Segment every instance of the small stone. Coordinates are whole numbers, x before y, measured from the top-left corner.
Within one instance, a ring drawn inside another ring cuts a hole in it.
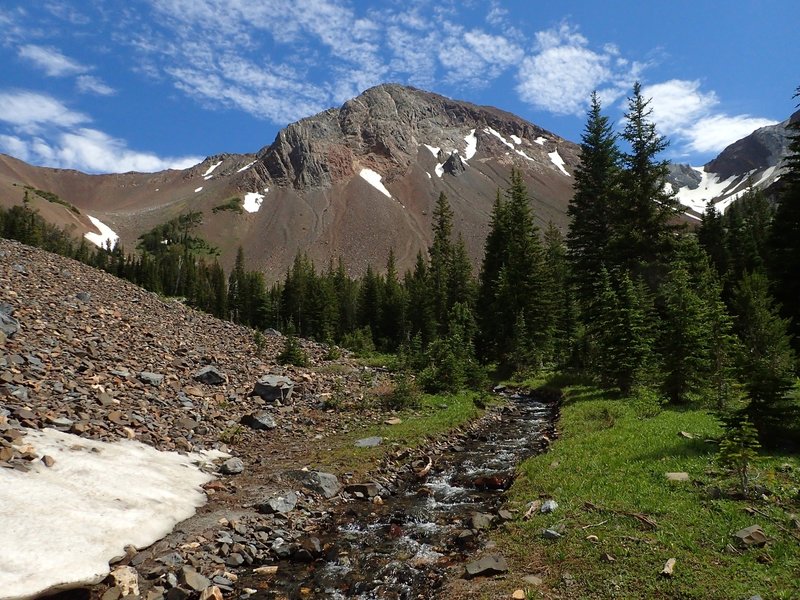
[[[385,420],[384,424],[392,426],[401,424],[403,420],[397,417],[392,417]]]
[[[508,567],[506,559],[501,554],[494,554],[485,556],[469,563],[465,567],[465,577],[470,578],[481,576],[486,576],[504,573],[508,571]]]
[[[225,559],[225,564],[232,567],[236,567],[241,566],[245,562],[243,556],[239,553],[232,553]]]
[[[542,578],[535,575],[527,575],[523,577],[523,581],[531,585],[536,586],[541,586],[543,582]]]
[[[197,371],[193,376],[194,380],[207,385],[221,385],[228,382],[227,376],[213,366],[206,366]]]
[[[273,416],[267,411],[260,411],[255,413],[243,416],[240,420],[240,423],[253,429],[258,430],[270,430],[276,428],[277,424]]]
[[[564,536],[554,529],[546,529],[542,531],[542,536],[546,539],[558,539]]]
[[[173,587],[166,593],[165,600],[187,600],[189,597],[189,592],[179,587]]]
[[[223,595],[219,587],[215,586],[207,587],[200,595],[200,600],[224,600]]]
[[[676,558],[669,558],[666,562],[660,574],[667,577],[671,577],[673,575],[676,562]]]
[[[53,466],[55,464],[55,460],[52,456],[46,455],[41,459],[45,466],[49,468]]]
[[[119,600],[122,594],[120,588],[115,586],[110,588],[105,591],[101,597],[101,600]]]
[[[665,474],[668,481],[679,482],[684,482],[689,481],[689,474],[685,472],[669,472]]]
[[[381,486],[373,482],[365,482],[367,483],[350,484],[345,487],[345,492],[352,495],[363,498],[373,498],[377,496],[381,493]]]
[[[91,301],[91,293],[89,292],[80,292],[76,294],[76,298],[82,302],[87,303]]]
[[[333,497],[339,493],[341,486],[336,476],[330,473],[315,471],[294,470],[283,473],[285,476],[296,481],[304,487],[329,499]]]
[[[277,494],[272,497],[264,503],[257,506],[257,511],[268,514],[284,514],[294,510],[298,500],[297,494],[293,491],[285,491]]]
[[[109,576],[115,587],[119,588],[121,596],[139,595],[138,577],[138,573],[133,567],[127,566],[120,566],[113,570]]]
[[[551,499],[547,499],[542,505],[540,511],[542,514],[546,514],[551,513],[558,509],[558,505],[556,501]]]
[[[516,589],[512,594],[511,598],[514,600],[525,600],[526,596],[526,594],[525,590],[521,589]]]
[[[733,534],[733,537],[737,540],[739,544],[745,547],[756,546],[762,546],[767,543],[768,539],[762,528],[758,525],[752,525],[748,527],[740,530]]]
[[[245,467],[242,459],[237,457],[233,457],[225,461],[220,467],[220,472],[227,475],[232,475],[239,474],[243,472]]]
[[[211,584],[210,580],[190,566],[183,566],[180,575],[181,582],[194,591],[201,592],[210,586]]]
[[[360,439],[355,442],[355,446],[360,448],[375,447],[381,444],[384,438],[377,436],[368,437]]]
[[[477,512],[472,514],[470,520],[472,529],[479,530],[485,530],[491,528],[494,520],[494,516]]]
[[[258,396],[267,402],[282,401],[280,402],[288,401],[291,397],[294,386],[294,383],[286,377],[274,375],[264,375],[254,385],[253,389],[247,396]]]
[[[157,387],[163,384],[164,376],[165,375],[146,371],[138,373],[138,379],[144,383]]]

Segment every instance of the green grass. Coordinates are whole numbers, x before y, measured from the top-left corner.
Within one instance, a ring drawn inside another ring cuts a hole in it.
[[[516,571],[540,573],[545,581],[541,596],[571,598],[648,598],[745,599],[759,593],[763,598],[800,598],[800,540],[778,527],[776,523],[788,528],[789,513],[800,513],[800,462],[794,457],[761,455],[755,470],[756,484],[765,485],[773,494],[766,499],[737,500],[727,493],[714,500],[708,493],[713,486],[732,491],[734,481],[721,472],[715,461],[717,446],[712,440],[721,434],[716,418],[702,410],[642,410],[641,404],[607,397],[603,392],[586,385],[567,386],[559,428],[560,436],[548,452],[523,463],[509,499],[523,513],[527,501],[550,496],[559,503],[559,509],[551,515],[538,514],[526,522],[520,519],[498,534],[498,542],[512,559]],[[736,530],[758,523],[772,540],[766,547],[737,552],[727,548]],[[541,538],[542,528],[565,526],[565,537],[554,541]],[[667,482],[665,472],[688,472],[692,481],[683,483]],[[669,557],[677,560],[673,578],[660,577],[660,572]],[[655,529],[624,513],[641,513],[656,522]],[[754,507],[772,518],[746,513],[746,507]],[[779,467],[787,462],[793,465],[793,471],[784,474]],[[571,574],[575,582],[566,586],[563,574]],[[681,438],[680,431],[690,432],[695,439]],[[587,541],[587,535],[596,535],[599,541]],[[587,508],[587,501],[604,510]],[[615,559],[612,563],[603,558],[606,553]]]
[[[418,408],[401,411],[395,414],[387,412],[384,417],[398,416],[402,421],[399,425],[378,424],[355,431],[343,437],[342,444],[332,450],[324,459],[328,465],[342,471],[349,471],[359,474],[364,474],[388,452],[397,447],[410,448],[419,447],[431,438],[455,429],[480,416],[484,412],[474,404],[481,394],[466,391],[453,395],[421,395]],[[356,448],[353,443],[360,438],[378,436],[383,438],[381,445],[370,448]]]
[[[219,205],[212,208],[212,213],[217,214],[218,212],[229,211],[234,212],[238,214],[243,214],[244,211],[243,206],[243,200],[239,197],[231,197],[222,204]]]
[[[60,204],[76,214],[80,214],[79,209],[72,204],[62,199],[56,193],[34,188],[31,186],[25,186],[26,189],[35,193],[35,194],[51,203]]]

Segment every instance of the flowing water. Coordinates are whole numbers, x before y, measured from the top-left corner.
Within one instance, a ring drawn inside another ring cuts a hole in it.
[[[504,490],[512,483],[516,466],[523,460],[543,450],[553,433],[558,398],[541,389],[525,394],[505,392],[509,401],[497,420],[462,438],[445,453],[435,457],[433,467],[425,479],[411,477],[379,506],[363,500],[350,503],[337,512],[334,527],[319,535],[326,547],[322,558],[310,564],[280,563],[277,578],[260,586],[257,578],[247,578],[254,588],[266,588],[251,596],[252,600],[283,598],[315,598],[410,599],[434,597],[448,570],[475,555],[483,540],[478,532],[470,531],[474,513],[495,515],[504,502]]]

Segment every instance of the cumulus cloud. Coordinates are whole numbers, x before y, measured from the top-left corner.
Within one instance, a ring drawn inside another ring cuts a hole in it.
[[[76,85],[79,91],[83,93],[89,93],[104,96],[114,95],[116,92],[113,88],[104,83],[100,78],[90,75],[79,75],[76,80]]]
[[[88,121],[88,117],[81,113],[70,109],[58,100],[48,95],[23,90],[0,92],[0,105],[3,109],[0,113],[0,120],[26,131],[32,131],[43,125],[73,126]]]
[[[30,62],[36,67],[44,71],[47,76],[56,77],[68,76],[86,72],[88,68],[67,57],[56,48],[28,44],[21,47],[18,52],[19,57]]]
[[[69,168],[92,172],[118,172],[135,171],[152,172],[170,168],[186,168],[201,161],[202,157],[193,156],[177,157],[160,157],[153,153],[129,149],[125,141],[111,136],[99,130],[86,126],[91,120],[87,115],[70,109],[60,101],[51,96],[23,90],[0,91],[0,104],[4,109],[0,114],[0,121],[12,128],[10,132],[0,134],[0,151],[29,162],[60,168]]]
[[[570,24],[564,23],[558,27],[537,32],[534,51],[523,60],[519,69],[517,91],[521,99],[537,108],[561,115],[580,115],[584,113],[592,91],[599,90],[601,101],[608,104],[620,97],[644,67],[641,63],[631,62],[619,58],[619,51],[614,45],[607,45],[599,50],[590,49],[588,39]]]
[[[680,152],[693,152],[704,153],[719,152],[727,146],[758,128],[776,123],[772,120],[746,115],[729,115],[717,111],[720,101],[715,92],[711,91],[706,92],[702,91],[700,82],[696,80],[672,80],[646,86],[642,89],[643,97],[651,99],[652,119],[661,133],[675,139]]]

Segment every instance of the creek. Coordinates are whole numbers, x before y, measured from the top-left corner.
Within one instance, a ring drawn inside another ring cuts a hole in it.
[[[256,600],[283,598],[320,598],[403,599],[434,598],[447,576],[461,576],[464,563],[477,555],[486,542],[485,527],[497,527],[508,514],[502,511],[506,489],[512,484],[517,465],[527,458],[544,450],[554,435],[558,408],[558,394],[546,389],[522,393],[510,391],[501,392],[508,400],[494,419],[488,419],[481,427],[461,436],[434,458],[432,467],[423,479],[412,473],[376,505],[366,500],[355,500],[337,507],[330,529],[317,533],[324,546],[320,558],[310,563],[280,562],[276,576],[267,582],[252,574],[245,579],[249,586],[261,590],[249,598]]]

